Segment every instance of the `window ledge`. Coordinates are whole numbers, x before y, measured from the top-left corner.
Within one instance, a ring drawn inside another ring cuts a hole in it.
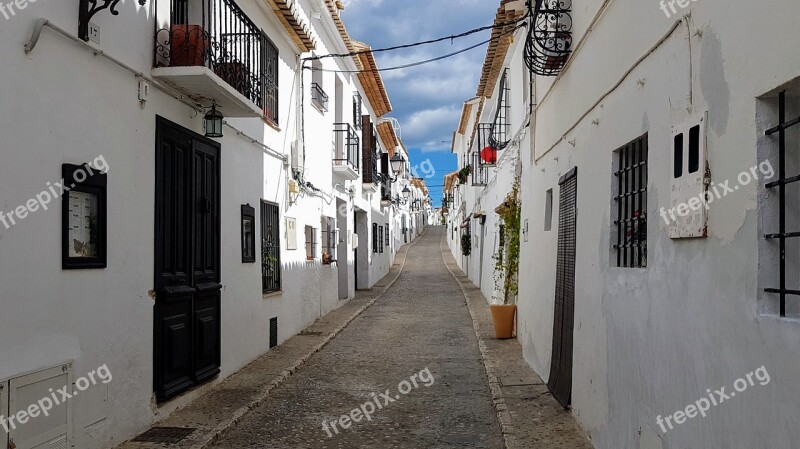
[[[282,296],[284,292],[280,289],[279,291],[267,293],[263,293],[261,298],[265,300],[281,296]]]
[[[782,323],[786,323],[790,325],[800,325],[800,318],[788,317],[782,317],[776,314],[759,314],[755,316],[757,321],[773,322]]]
[[[266,124],[274,130],[276,131],[281,132],[281,129],[277,123],[270,119],[266,118],[262,119],[265,123]]]

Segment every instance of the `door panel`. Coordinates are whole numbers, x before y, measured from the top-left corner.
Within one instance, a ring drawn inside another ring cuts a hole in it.
[[[558,401],[565,407],[569,406],[571,399],[573,352],[574,313],[575,291],[575,268],[577,209],[577,170],[573,169],[560,180],[559,219],[556,282],[552,354],[550,374],[548,381],[548,387]]]
[[[154,342],[154,387],[159,401],[164,401],[216,376],[220,366],[220,310],[221,306],[220,263],[220,168],[218,144],[160,118],[157,123],[156,186],[155,284],[156,292]]]

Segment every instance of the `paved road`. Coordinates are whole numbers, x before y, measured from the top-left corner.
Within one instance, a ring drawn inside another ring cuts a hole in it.
[[[444,228],[430,228],[409,251],[404,271],[393,286],[376,302],[321,351],[314,356],[214,447],[220,448],[414,448],[503,448],[502,439],[472,323],[462,292],[443,264],[440,243]]]

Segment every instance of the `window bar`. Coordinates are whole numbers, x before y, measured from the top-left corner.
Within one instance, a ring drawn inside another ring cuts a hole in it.
[[[622,256],[621,252],[623,239],[623,214],[620,199],[619,199],[623,192],[622,177],[624,168],[623,157],[623,153],[621,150],[618,155],[619,165],[620,170],[617,174],[618,187],[617,206],[618,215],[617,228],[617,265],[618,267],[622,266],[621,261]]]
[[[623,181],[625,192],[622,199],[623,209],[623,216],[627,218],[630,217],[628,199],[631,194],[631,188],[629,180],[630,171],[627,169],[623,175]],[[623,252],[623,266],[628,268],[628,249],[627,247],[629,242],[628,237],[629,224],[627,222],[623,224],[624,228],[623,241],[624,245],[621,249]],[[628,148],[623,148],[622,152],[624,160],[624,166],[629,167],[629,155]]]
[[[785,194],[785,184],[781,183],[779,187],[779,204],[780,209],[779,216],[780,250],[780,314],[782,317],[786,316],[786,238],[785,217],[786,213]],[[779,132],[779,177],[782,181],[785,177],[785,128],[781,128]],[[786,120],[785,103],[785,91],[781,91],[779,98],[779,122],[782,126]]]
[[[638,240],[639,266],[646,266],[646,253],[644,253],[643,248],[646,248],[647,240],[647,220],[645,219],[647,210],[646,194],[640,194],[638,206],[639,213],[638,228]],[[639,142],[639,153],[640,189],[646,189],[648,184],[646,167],[647,155],[647,139],[644,139]]]

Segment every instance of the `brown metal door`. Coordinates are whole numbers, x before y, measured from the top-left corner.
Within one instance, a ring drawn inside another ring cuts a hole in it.
[[[560,179],[559,222],[554,317],[554,325],[551,366],[548,387],[556,399],[565,407],[569,406],[571,398],[573,354],[573,344],[575,285],[576,225],[577,219],[577,167],[573,169]]]

